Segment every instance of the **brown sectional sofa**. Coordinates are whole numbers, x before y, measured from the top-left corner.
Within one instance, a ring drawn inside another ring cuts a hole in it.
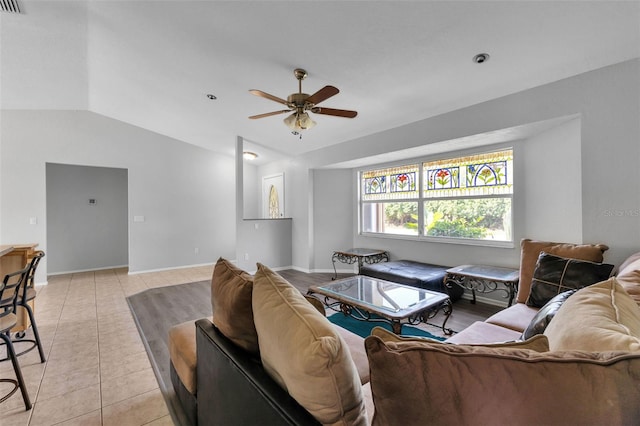
[[[307,309],[283,279],[263,266],[255,277],[253,307],[258,333],[258,354],[242,349],[208,319],[197,320],[195,327],[197,358],[194,368],[176,372],[174,384],[178,389],[190,374],[197,376],[197,389],[190,395],[196,402],[197,424],[334,424],[338,425],[435,424],[640,424],[640,253],[632,256],[620,266],[616,277],[577,291],[561,306],[543,334],[524,341],[517,341],[538,310],[526,305],[527,277],[536,266],[522,267],[542,251],[600,262],[606,246],[588,246],[586,256],[577,246],[524,240],[518,303],[483,322],[478,322],[442,343],[423,339],[402,338],[380,330],[366,339],[327,327],[321,314],[315,309]],[[172,360],[172,368],[189,364]],[[182,329],[194,334],[192,323]],[[264,304],[255,300],[257,293],[260,300],[272,300]]]
[[[520,276],[515,304],[499,312],[487,319],[484,323],[480,322],[475,323],[466,329],[448,339],[450,343],[465,344],[478,344],[514,340],[520,339],[524,331],[529,325],[539,309],[526,304],[530,292],[537,260],[542,252],[563,257],[593,262],[603,262],[603,254],[609,248],[603,244],[593,245],[588,244],[582,245],[541,241],[535,241],[528,239],[523,239],[521,243]]]

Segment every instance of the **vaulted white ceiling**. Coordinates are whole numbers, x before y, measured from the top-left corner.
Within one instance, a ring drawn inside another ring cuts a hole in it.
[[[190,143],[218,151],[231,153],[238,135],[285,153],[296,154],[328,146],[640,56],[640,1],[545,2],[541,1],[273,1],[43,1],[19,0],[23,14],[0,13],[0,94],[2,109],[85,109]],[[305,68],[310,75],[302,82],[305,93],[313,93],[325,85],[336,85],[342,92],[321,106],[358,110],[358,118],[348,119],[315,115],[318,126],[305,132],[301,141],[281,122],[286,114],[250,121],[247,116],[282,109],[283,105],[250,95],[248,89],[259,89],[282,98],[298,90],[293,68]],[[491,60],[481,65],[472,61],[473,55],[488,52]],[[208,92],[217,96],[215,102],[206,98]]]

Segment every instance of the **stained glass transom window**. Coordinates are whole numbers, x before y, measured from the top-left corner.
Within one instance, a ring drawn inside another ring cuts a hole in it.
[[[513,194],[512,167],[513,157],[512,150],[506,150],[497,152],[475,155],[448,160],[441,160],[423,163],[424,183],[424,197],[429,198],[442,198],[475,196],[509,194]]]
[[[361,181],[363,185],[362,192],[362,200],[382,200],[399,199],[418,198],[418,187],[417,187],[419,168],[418,164],[405,166],[388,168],[363,172],[361,177]]]

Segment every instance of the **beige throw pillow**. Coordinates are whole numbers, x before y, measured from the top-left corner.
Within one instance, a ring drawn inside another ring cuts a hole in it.
[[[640,351],[640,308],[624,289],[617,282],[616,277],[581,289],[571,296],[560,308],[543,333],[548,337],[551,351],[573,350],[596,351]]]
[[[253,320],[252,299],[253,277],[221,257],[215,266],[211,282],[211,299],[213,315],[212,321],[221,333],[237,345],[248,351],[256,354],[259,352],[257,335]]]
[[[321,423],[327,425],[365,425],[368,420],[359,377],[347,346],[332,324],[287,281],[264,265],[258,264],[258,270],[254,276],[253,305],[254,319],[258,335],[261,359],[268,374]]]
[[[554,255],[562,257],[589,261],[599,263],[603,263],[603,255],[604,251],[608,250],[608,246],[601,244],[579,244],[559,243],[543,241],[536,241],[528,239],[521,239],[521,246],[520,273],[517,297],[516,299],[517,303],[525,303],[529,296],[532,279],[538,257],[542,251]]]
[[[375,408],[373,425],[512,425],[563,425],[568,423],[577,425],[636,424],[640,416],[640,353],[537,352],[530,350],[421,342],[383,342],[378,336],[369,336],[365,341],[371,372],[370,384]]]
[[[635,301],[640,306],[640,253],[636,253],[628,258],[620,267],[617,277],[617,280],[620,284]]]

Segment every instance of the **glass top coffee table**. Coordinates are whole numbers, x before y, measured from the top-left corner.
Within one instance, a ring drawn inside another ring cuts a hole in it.
[[[308,294],[318,294],[324,296],[324,302],[327,307],[363,321],[383,321],[391,324],[394,333],[400,334],[403,323],[414,325],[420,323],[435,325],[426,322],[442,310],[445,315],[444,321],[441,327],[444,333],[448,335],[454,332],[446,327],[446,323],[452,312],[452,304],[448,295],[441,293],[361,275],[356,275],[319,286],[313,286],[309,288]]]

